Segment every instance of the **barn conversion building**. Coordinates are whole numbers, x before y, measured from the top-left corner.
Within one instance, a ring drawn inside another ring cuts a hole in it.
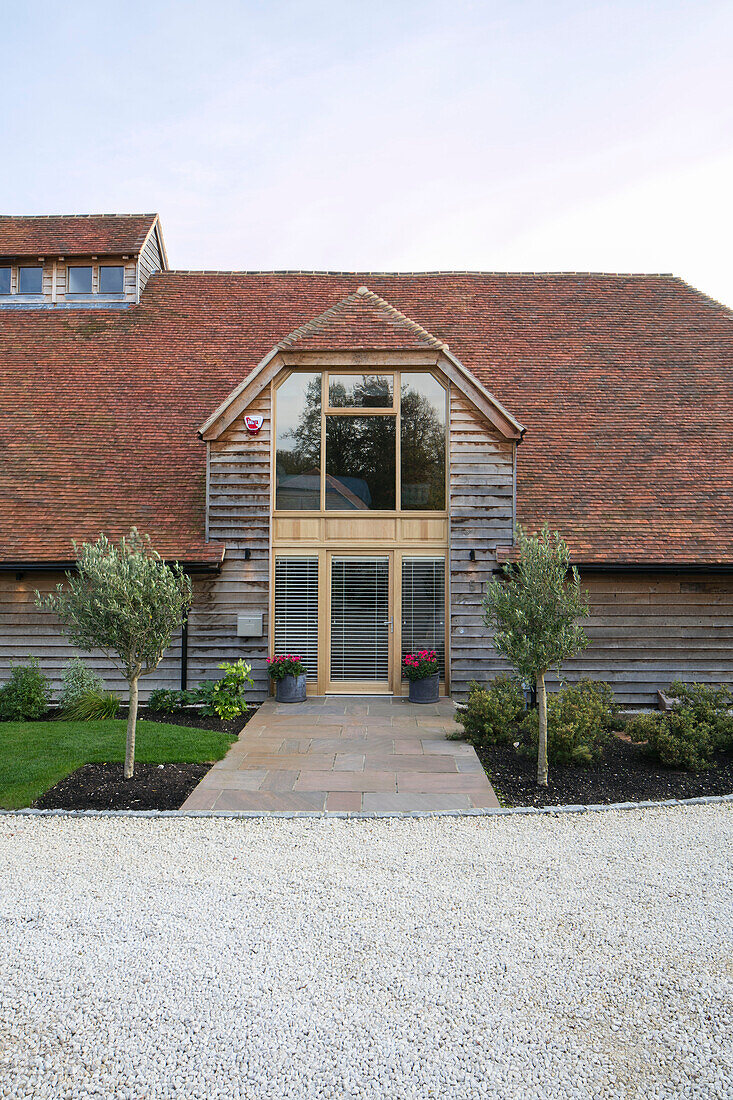
[[[569,681],[588,676],[609,681],[623,703],[647,707],[674,678],[718,683],[733,680],[733,314],[672,275],[445,272],[170,271],[157,215],[55,217],[0,217],[0,493],[0,679],[31,653],[56,680],[72,652],[51,616],[34,608],[34,590],[50,591],[74,562],[72,541],[121,536],[135,525],[193,576],[195,599],[188,625],[145,688],[191,684],[216,676],[219,662],[241,656],[252,662],[259,696],[267,691],[265,659],[277,651],[304,655],[312,693],[401,693],[401,655],[426,644],[439,650],[444,691],[460,698],[474,679],[487,680],[503,668],[482,622],[484,585],[512,552],[517,521],[534,530],[545,522],[565,536],[590,596],[589,649],[563,667]],[[120,683],[102,655],[90,656],[112,687]]]

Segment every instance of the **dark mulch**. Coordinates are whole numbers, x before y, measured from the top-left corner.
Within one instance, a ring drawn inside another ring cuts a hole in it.
[[[536,760],[516,753],[511,745],[476,750],[502,804],[509,806],[533,806],[593,804],[633,801],[680,799],[733,793],[733,754],[718,754],[714,767],[699,773],[666,769],[643,755],[639,748],[624,740],[615,737],[606,748],[602,762],[591,767],[550,766],[548,789],[538,788],[536,784]]]
[[[138,717],[143,719],[162,723],[209,730],[227,733],[232,736],[237,736],[246,723],[250,720],[257,711],[257,707],[249,706],[247,712],[234,719],[226,721],[219,718],[215,715],[208,716],[203,714],[198,709],[181,708],[169,713],[151,710],[143,706],[138,709]],[[118,713],[119,718],[127,718],[127,707],[121,707]]]
[[[74,810],[177,810],[213,765],[209,763],[190,764],[186,763],[148,764],[136,762],[132,779],[124,780],[122,763],[95,763],[82,766],[47,791],[33,804],[35,808]]]

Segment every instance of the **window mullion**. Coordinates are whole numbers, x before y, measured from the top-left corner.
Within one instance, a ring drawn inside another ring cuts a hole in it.
[[[394,386],[395,391],[396,413],[396,430],[395,434],[396,440],[395,446],[396,450],[395,457],[396,487],[395,503],[396,511],[401,512],[401,397],[401,372],[396,372]]]

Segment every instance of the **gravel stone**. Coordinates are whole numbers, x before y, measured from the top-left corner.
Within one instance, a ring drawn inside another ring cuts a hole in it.
[[[7,816],[0,818],[0,1100],[107,1100],[340,1098],[582,1100],[729,1100],[733,1095],[731,940],[733,805],[724,803],[628,811],[416,819],[259,819]]]

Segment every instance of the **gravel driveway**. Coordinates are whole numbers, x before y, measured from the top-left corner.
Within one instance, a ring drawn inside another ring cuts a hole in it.
[[[721,805],[563,816],[406,820],[0,819],[0,1098],[202,1098],[513,1098],[728,1098],[733,1096],[731,993],[731,809]]]

